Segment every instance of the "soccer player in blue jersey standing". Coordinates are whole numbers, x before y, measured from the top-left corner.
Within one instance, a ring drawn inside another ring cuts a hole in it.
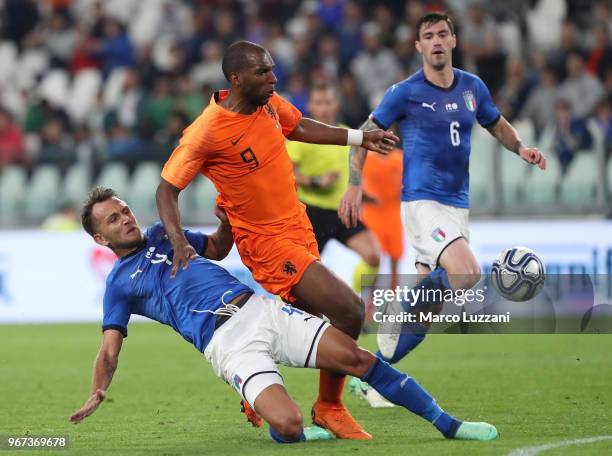
[[[431,396],[413,379],[358,346],[353,339],[320,318],[274,300],[253,295],[253,290],[229,274],[226,270],[204,258],[221,259],[228,253],[233,243],[229,225],[223,213],[217,214],[222,222],[217,232],[211,235],[184,230],[185,237],[198,254],[173,277],[172,270],[173,248],[161,223],[154,224],[143,233],[129,207],[110,189],[98,188],[92,191],[82,211],[82,225],[98,244],[109,247],[119,257],[107,279],[103,305],[102,344],[95,363],[90,397],[81,408],[71,415],[70,420],[76,424],[92,414],[104,400],[114,374],[131,314],[143,315],[171,327],[203,354],[212,365],[215,373],[233,387],[270,426],[270,435],[276,442],[285,443],[332,438],[331,432],[316,426],[305,428],[300,410],[287,393],[276,363],[297,367],[312,367],[355,376],[367,382],[389,401],[402,406],[432,423],[448,439],[491,440],[497,437],[496,427],[486,423],[461,422],[442,410]]]
[[[468,214],[469,210],[469,163],[471,131],[475,121],[488,130],[502,145],[525,161],[545,170],[546,160],[539,150],[523,144],[517,132],[493,104],[489,91],[480,78],[475,75],[452,67],[452,51],[456,44],[453,23],[446,14],[432,13],[424,16],[417,23],[416,48],[422,57],[423,67],[413,75],[389,88],[380,103],[361,128],[368,129],[377,127],[388,129],[397,121],[403,142],[403,154],[402,219],[410,242],[417,252],[416,265],[420,280],[416,287],[427,289],[462,290],[472,288],[480,279],[479,265],[469,246]],[[349,185],[338,212],[346,226],[355,226],[360,215],[362,194],[361,177],[367,149],[352,147],[349,158]],[[401,334],[379,334],[379,356],[392,363],[397,362],[417,346],[424,338],[428,327],[417,324]],[[408,310],[415,306],[440,312],[441,303],[414,302],[402,305]]]

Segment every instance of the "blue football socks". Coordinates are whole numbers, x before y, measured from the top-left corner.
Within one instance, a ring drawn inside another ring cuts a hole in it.
[[[447,438],[453,438],[462,423],[443,411],[434,400],[416,381],[406,374],[397,370],[381,359],[377,358],[374,364],[362,379],[375,389],[384,397],[394,404],[402,406],[430,422]]]

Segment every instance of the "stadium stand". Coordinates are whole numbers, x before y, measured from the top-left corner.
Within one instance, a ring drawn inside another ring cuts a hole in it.
[[[539,146],[549,159],[546,173],[533,172],[509,153],[502,152],[485,130],[475,128],[472,141],[471,180],[472,213],[476,215],[515,214],[611,214],[612,166],[608,159],[612,143],[612,9],[607,1],[514,0],[510,2],[480,2],[409,0],[403,2],[327,0],[286,0],[202,2],[191,0],[68,0],[60,2],[11,2],[11,8],[0,4],[0,109],[9,113],[24,134],[24,157],[17,161],[12,133],[0,126],[0,227],[20,224],[37,224],[58,207],[79,202],[85,189],[98,182],[113,186],[127,195],[146,223],[156,216],[152,198],[158,177],[157,172],[177,142],[181,131],[206,105],[211,93],[224,85],[218,62],[225,46],[238,38],[260,42],[270,49],[277,65],[278,91],[304,111],[307,85],[322,80],[337,82],[343,104],[341,121],[357,128],[387,86],[408,76],[420,65],[414,46],[416,18],[431,9],[449,10],[457,25],[459,44],[453,60],[457,66],[480,74],[504,115],[517,125],[526,143]],[[215,189],[203,178],[181,198],[182,214],[195,224],[213,221]],[[571,107],[569,127],[563,123],[555,103],[576,104],[576,90],[584,82],[591,88],[587,102]],[[10,25],[14,14],[28,15],[19,30]]]

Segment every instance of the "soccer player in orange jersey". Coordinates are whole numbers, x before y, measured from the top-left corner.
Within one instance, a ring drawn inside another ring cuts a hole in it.
[[[383,251],[389,255],[391,262],[391,290],[398,284],[397,271],[398,263],[403,254],[403,235],[400,212],[400,199],[402,183],[402,150],[394,149],[389,155],[373,154],[368,157],[364,166],[363,173],[364,191],[376,200],[376,204],[364,204],[362,216],[365,226],[372,231],[378,240]]]
[[[230,84],[230,89],[216,92],[204,112],[186,129],[180,142],[162,171],[162,179],[157,191],[157,202],[159,213],[173,247],[173,274],[186,267],[196,253],[185,238],[180,222],[178,194],[201,172],[213,182],[219,194],[217,204],[225,210],[232,226],[232,233],[243,263],[251,270],[254,278],[268,291],[310,313],[326,315],[334,326],[356,339],[361,329],[364,312],[361,300],[350,288],[321,264],[315,238],[303,204],[298,201],[292,164],[285,146],[285,139],[322,144],[358,144],[380,153],[387,153],[398,139],[393,133],[380,130],[360,132],[331,126],[302,117],[297,109],[274,92],[276,81],[273,60],[266,49],[254,43],[239,41],[229,46],[223,58],[222,69]],[[341,400],[344,377],[322,370],[318,397],[312,409],[314,423],[328,429],[340,438],[367,439],[371,438],[348,413]]]

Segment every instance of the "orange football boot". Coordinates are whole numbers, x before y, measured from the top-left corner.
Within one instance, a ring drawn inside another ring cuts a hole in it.
[[[318,401],[314,404],[311,412],[313,423],[330,431],[338,438],[344,439],[369,440],[373,438],[370,434],[365,431],[354,419],[343,404],[339,404],[323,403]]]
[[[254,427],[262,427],[264,421],[251,407],[247,401],[242,400],[240,403],[241,405],[241,412],[245,414],[247,419],[252,425]]]

